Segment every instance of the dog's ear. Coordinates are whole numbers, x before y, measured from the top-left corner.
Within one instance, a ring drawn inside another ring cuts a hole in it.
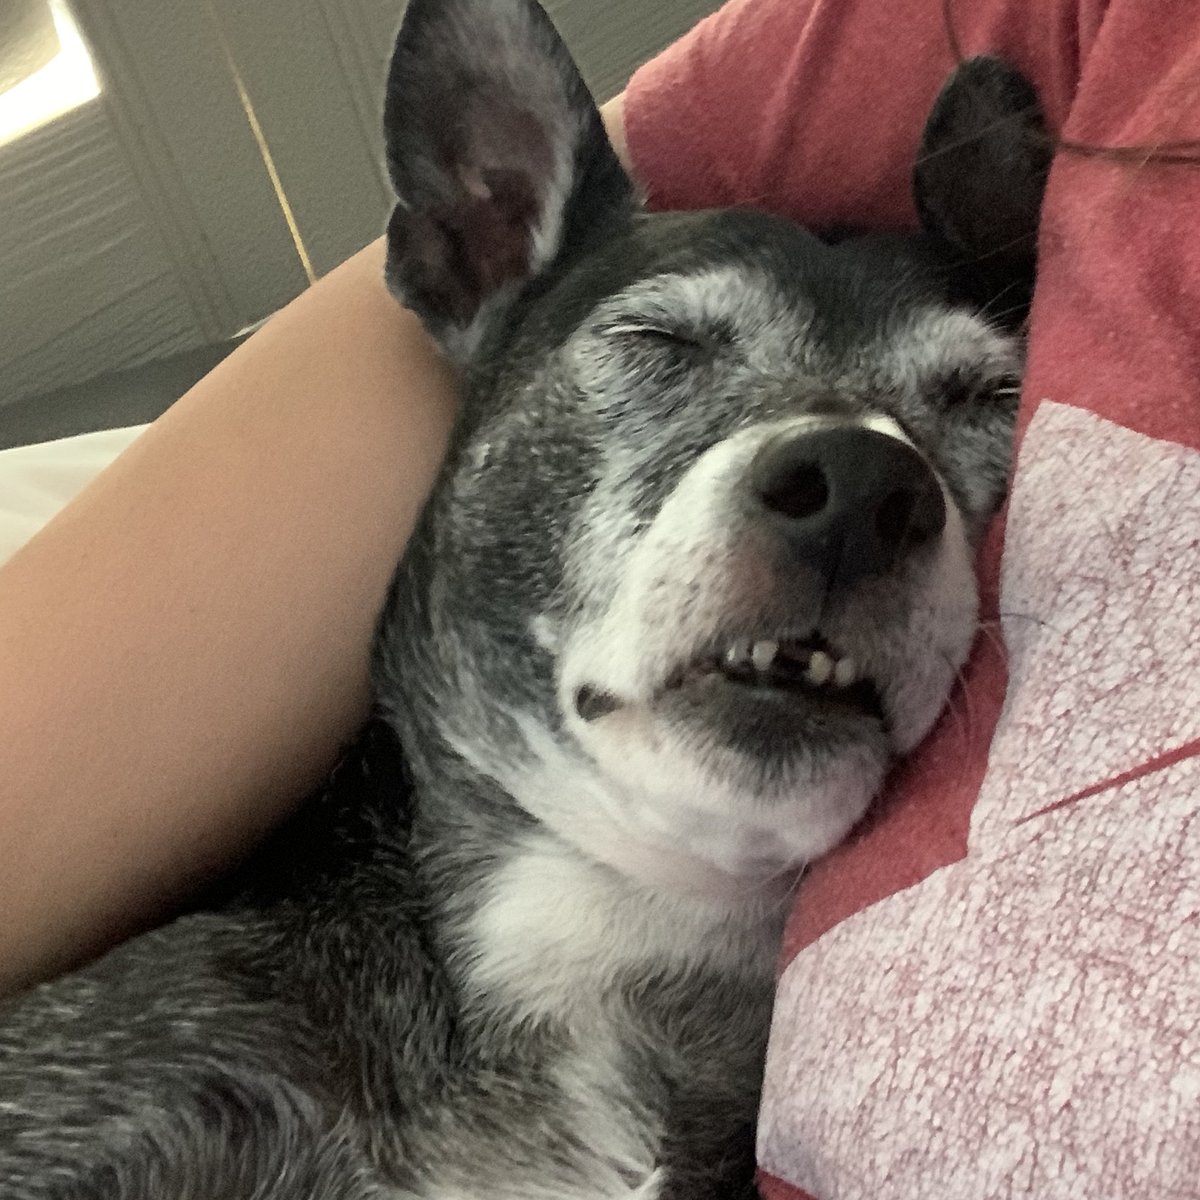
[[[1005,311],[1023,317],[1033,286],[1040,212],[1053,150],[1035,90],[1025,77],[998,57],[984,56],[964,61],[947,80],[935,102],[925,128],[914,174],[915,205],[924,231],[950,245],[989,295],[984,299],[1005,302]]]
[[[450,356],[460,362],[469,358],[490,326],[502,318],[525,286],[633,208],[633,190],[607,139],[593,99],[548,17],[534,0],[410,0],[397,40],[387,86],[385,125],[388,168],[399,199],[388,228],[387,281],[395,296],[419,315]]]

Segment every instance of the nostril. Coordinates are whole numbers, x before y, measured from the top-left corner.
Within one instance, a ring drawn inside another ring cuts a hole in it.
[[[889,491],[878,505],[875,515],[876,531],[882,545],[894,550],[920,545],[939,533],[944,523],[944,509],[939,491],[935,484],[927,488],[904,486]]]
[[[760,498],[767,508],[788,518],[800,519],[814,515],[824,509],[829,500],[829,487],[825,474],[817,464],[812,462],[801,462],[788,465],[786,469],[773,471],[769,478],[763,480],[760,486]]]
[[[898,547],[906,540],[912,528],[916,501],[915,493],[908,489],[897,489],[886,496],[877,510],[875,519],[876,529],[881,540],[885,545]]]

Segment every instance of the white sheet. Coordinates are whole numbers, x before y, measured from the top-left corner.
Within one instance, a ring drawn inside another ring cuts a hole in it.
[[[146,426],[134,426],[0,451],[0,564],[8,559],[138,436]]]

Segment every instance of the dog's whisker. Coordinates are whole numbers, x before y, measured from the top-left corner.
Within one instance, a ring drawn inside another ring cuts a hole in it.
[[[1042,616],[1030,613],[1005,609],[999,611],[996,619],[991,623],[1002,629],[1004,621],[1023,621],[1042,629],[1046,630],[1060,638],[1066,637],[1067,632],[1052,621]]]

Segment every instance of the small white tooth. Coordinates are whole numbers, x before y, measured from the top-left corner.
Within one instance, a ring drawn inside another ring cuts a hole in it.
[[[736,666],[746,662],[751,657],[751,646],[749,640],[739,640],[731,644],[726,651],[724,657],[727,664]]]
[[[833,683],[840,688],[845,688],[854,683],[857,677],[857,668],[854,659],[847,657],[837,661],[833,670]]]
[[[779,643],[773,640],[762,640],[753,645],[751,656],[754,667],[759,671],[767,671],[777,654]]]
[[[822,651],[814,651],[804,674],[804,680],[814,686],[822,686],[829,680],[834,670],[834,661],[828,654]]]

